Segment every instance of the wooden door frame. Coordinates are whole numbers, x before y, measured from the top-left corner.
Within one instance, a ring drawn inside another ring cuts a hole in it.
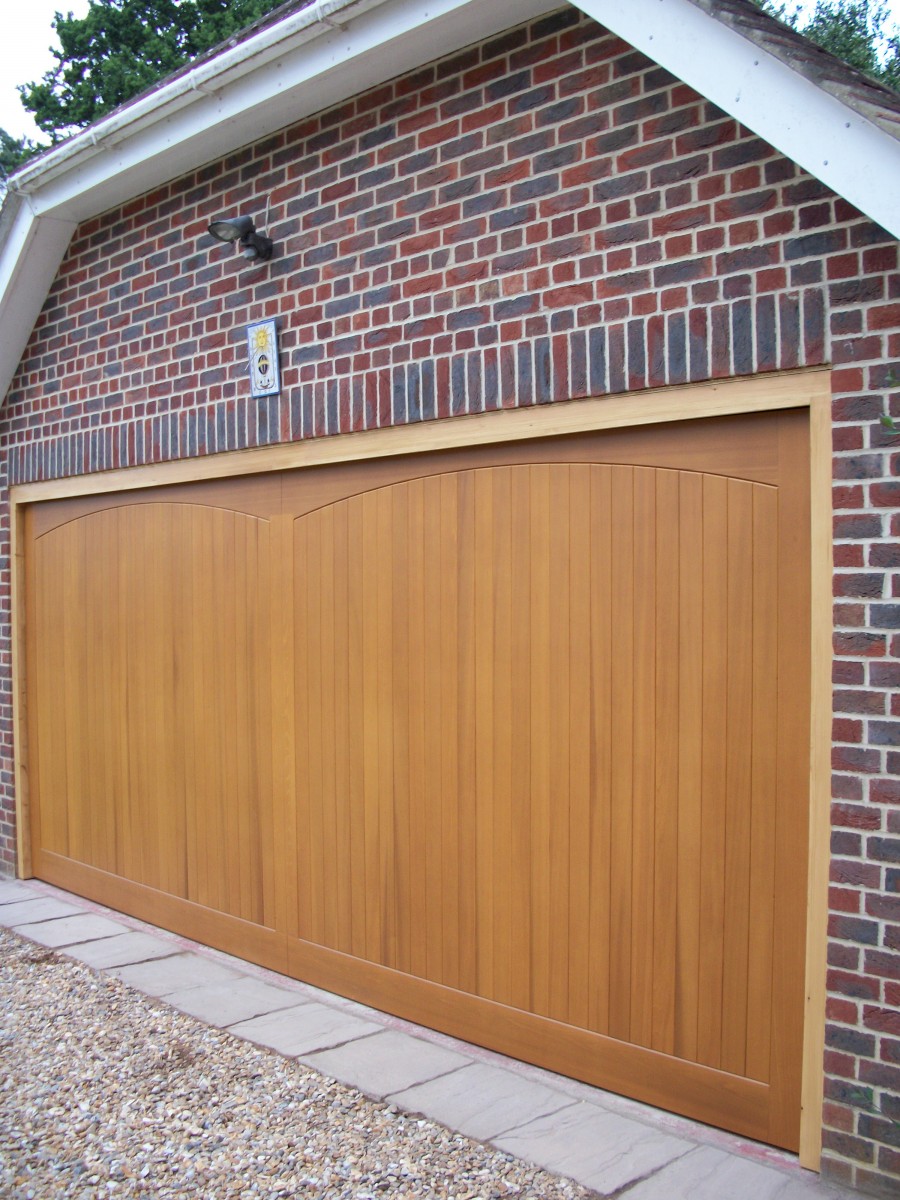
[[[378,458],[622,428],[637,428],[651,424],[797,408],[809,409],[810,468],[811,659],[810,790],[806,963],[800,1163],[818,1171],[821,1151],[827,926],[827,885],[830,857],[831,665],[832,633],[831,374],[828,367],[675,387],[403,425],[271,446],[12,486],[10,490],[12,659],[18,876],[32,876],[28,792],[28,753],[24,661],[24,514],[28,505],[43,501]]]

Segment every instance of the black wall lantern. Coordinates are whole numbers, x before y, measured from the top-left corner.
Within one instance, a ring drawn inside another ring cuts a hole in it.
[[[267,260],[273,255],[273,241],[255,230],[253,218],[246,216],[218,218],[209,224],[208,231],[217,240],[229,243],[239,241],[245,258]]]

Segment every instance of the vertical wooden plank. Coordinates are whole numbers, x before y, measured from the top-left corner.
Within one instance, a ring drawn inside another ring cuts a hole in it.
[[[202,666],[203,685],[199,695],[200,704],[194,718],[200,766],[199,778],[201,786],[197,796],[198,819],[205,862],[209,906],[219,911],[225,902],[222,862],[225,845],[225,816],[222,810],[222,800],[225,784],[221,752],[212,748],[221,725],[223,703],[214,625],[217,621],[215,566],[217,547],[213,528],[206,512],[196,511],[196,526],[200,549],[195,568],[202,579],[201,605],[202,619],[195,628],[196,646]]]
[[[334,505],[327,505],[313,515],[318,534],[315,560],[309,564],[309,586],[317,593],[315,615],[310,632],[313,639],[309,650],[317,659],[315,674],[319,716],[313,719],[313,730],[318,743],[316,755],[319,773],[317,777],[319,792],[313,803],[318,815],[319,852],[321,859],[319,876],[321,921],[317,942],[337,949],[337,931],[340,890],[337,832],[335,773],[336,755],[335,726],[335,678],[337,666],[335,657],[334,530]]]
[[[457,673],[458,807],[459,941],[459,988],[477,993],[478,983],[477,875],[476,756],[477,720],[475,659],[476,651],[475,634],[478,617],[475,600],[475,560],[476,554],[475,471],[463,471],[458,474],[457,503],[458,573]]]
[[[408,638],[409,652],[408,703],[408,806],[410,894],[410,971],[421,979],[428,976],[428,813],[431,789],[426,771],[426,743],[425,739],[426,703],[425,678],[427,646],[426,641],[425,482],[418,480],[408,484]]]
[[[184,834],[184,894],[186,899],[198,902],[199,873],[198,860],[200,852],[197,823],[196,802],[198,786],[193,717],[196,705],[194,665],[197,653],[194,641],[194,621],[198,602],[195,596],[195,574],[192,563],[192,570],[180,573],[178,583],[180,589],[178,599],[180,627],[179,668],[176,678],[175,720],[178,737],[177,744],[181,770],[180,774],[182,817]],[[177,509],[178,533],[186,557],[191,560],[193,548],[193,515],[190,507],[185,505]],[[120,593],[118,621],[123,642],[127,617],[124,612],[125,599]],[[122,729],[123,741],[127,738],[127,723]],[[123,693],[126,686],[123,679]]]
[[[198,811],[200,790],[205,786],[202,756],[198,746],[199,729],[195,727],[195,714],[202,705],[198,664],[201,655],[196,639],[197,624],[202,619],[203,603],[194,555],[197,540],[196,515],[191,505],[178,508],[179,534],[191,570],[182,574],[179,581],[182,625],[180,647],[181,658],[176,691],[177,699],[178,743],[182,772],[185,850],[185,895],[191,902],[202,903],[201,896],[205,895],[205,852],[204,835]],[[131,617],[129,607],[129,586],[124,579],[121,586],[120,615],[123,641],[127,640]],[[124,731],[127,747],[127,722]],[[120,530],[120,538],[124,538],[124,530]]]
[[[82,682],[87,673],[84,632],[84,615],[87,601],[85,571],[85,527],[83,522],[76,522],[69,533],[70,548],[65,558],[64,594],[69,602],[62,609],[64,661],[61,683],[65,694],[67,736],[65,746],[67,788],[66,797],[68,841],[67,852],[76,861],[85,862],[89,852],[89,831],[85,823],[86,803],[84,792],[86,772],[85,756],[86,746],[83,728]]]
[[[656,511],[656,471],[636,467],[634,475],[634,648],[632,849],[631,998],[631,1042],[645,1046],[652,1045],[654,986],[654,921],[656,758],[656,680],[658,660],[666,654],[666,648],[657,644]]]
[[[635,650],[634,594],[635,590],[634,541],[635,506],[634,497],[634,472],[632,468],[616,466],[611,469],[611,575],[614,582],[611,599],[611,626],[613,633],[611,652],[611,745],[613,749],[610,784],[610,848],[609,1011],[608,1029],[610,1036],[627,1041],[631,1037],[632,930],[640,915],[632,912],[633,796],[634,687],[633,661]]]
[[[305,588],[307,600],[307,623],[302,633],[307,642],[306,657],[308,704],[306,715],[307,725],[307,754],[309,789],[307,795],[309,852],[307,862],[310,883],[309,898],[309,926],[305,936],[317,944],[322,944],[326,934],[325,908],[331,883],[327,870],[325,842],[324,793],[323,696],[321,636],[323,619],[320,575],[322,560],[322,534],[321,512],[317,510],[303,518],[306,538],[306,558],[300,568],[301,574],[297,584]]]
[[[442,754],[441,765],[441,787],[443,882],[443,957],[442,980],[449,987],[460,986],[460,943],[461,937],[459,860],[461,851],[459,798],[460,784],[460,701],[458,632],[460,617],[459,477],[455,473],[440,476],[440,578],[442,582],[441,599],[441,653],[440,657]]]
[[[262,631],[255,619],[251,578],[255,578],[257,522],[234,521],[233,530],[236,571],[232,586],[234,621],[233,641],[234,669],[233,719],[235,732],[233,789],[239,850],[237,858],[237,914],[244,920],[260,920],[261,914],[257,909],[255,891],[260,819],[257,775],[251,766],[256,735],[256,712],[250,698],[253,682],[253,650],[249,644],[251,625],[260,668],[263,672],[267,665]]]
[[[703,739],[702,762],[702,821],[700,875],[701,912],[703,919],[703,935],[700,941],[698,988],[698,1060],[717,1069],[721,1062],[721,1051],[725,901],[726,793],[727,702],[726,673],[728,642],[727,581],[728,482],[723,478],[706,474],[703,481]]]
[[[364,632],[365,611],[370,607],[364,572],[364,545],[368,535],[364,520],[364,503],[358,496],[346,500],[348,529],[347,580],[347,644],[348,666],[348,771],[351,872],[351,908],[352,936],[351,953],[358,957],[366,956],[367,887],[366,882],[366,734],[365,682],[367,666]]]
[[[778,497],[776,489],[755,488],[753,500],[752,671],[752,713],[750,737],[752,792],[751,799],[749,905],[752,918],[749,928],[747,1003],[750,1018],[747,1029],[746,1070],[748,1077],[764,1082],[768,1081],[770,1066],[772,1003],[772,946],[775,918],[775,834],[777,818],[777,795],[776,758],[772,750],[777,744],[777,671]]]
[[[35,723],[32,719],[30,697],[33,693],[32,680],[36,662],[32,632],[35,622],[36,607],[33,592],[34,576],[31,564],[34,542],[30,508],[17,505],[14,492],[9,494],[10,516],[10,605],[12,700],[13,706],[13,783],[15,796],[16,868],[19,878],[26,879],[33,876],[33,855],[40,844],[39,783],[39,750],[35,742]]]
[[[220,724],[217,730],[223,761],[223,789],[221,797],[223,824],[223,854],[219,864],[224,910],[233,915],[240,914],[242,863],[245,851],[240,832],[239,806],[246,802],[236,787],[238,764],[238,745],[246,733],[238,724],[236,694],[243,682],[239,676],[237,642],[238,618],[236,595],[243,570],[237,551],[234,513],[216,512],[212,521],[215,579],[214,640],[216,647],[217,690],[221,697]]]
[[[298,882],[293,869],[297,830],[294,675],[295,615],[292,541],[293,523],[290,514],[279,514],[281,479],[271,484],[274,513],[269,519],[255,522],[255,536],[248,542],[247,581],[251,621],[247,636],[247,686],[252,705],[251,731],[253,740],[250,752],[253,776],[251,826],[255,826],[253,843],[257,869],[254,876],[254,919],[269,928],[286,931],[296,918]]]
[[[677,471],[656,470],[656,591],[655,770],[653,956],[652,1048],[666,1054],[674,1053],[675,1025],[677,912],[679,892],[678,859],[679,699],[679,634],[682,618],[679,608],[679,561],[680,541],[679,478]],[[693,620],[693,614],[686,614],[684,619]]]
[[[526,1010],[530,1007],[535,915],[532,900],[532,735],[532,652],[533,648],[531,598],[532,546],[531,538],[532,514],[531,467],[520,465],[513,468],[511,480],[511,619],[510,642],[511,668],[511,705],[514,716],[514,744],[511,762],[510,832],[509,857],[511,917],[509,1003]]]
[[[67,797],[69,789],[68,774],[68,755],[64,749],[69,740],[65,629],[64,613],[60,610],[69,575],[67,560],[69,549],[61,543],[61,538],[70,536],[70,527],[44,535],[36,547],[35,583],[38,618],[43,636],[35,638],[38,681],[37,695],[32,698],[31,708],[36,709],[37,737],[41,785],[38,797],[40,812],[35,824],[37,845],[62,855],[70,855]],[[56,639],[47,635],[48,630],[57,630]]]
[[[122,875],[125,857],[127,806],[126,797],[130,787],[130,766],[127,753],[128,739],[127,626],[120,562],[124,523],[122,511],[116,508],[113,515],[114,525],[111,533],[116,547],[116,559],[114,567],[108,573],[112,609],[111,613],[116,677],[113,720],[113,741],[118,766],[114,804],[116,811],[114,856],[114,873]]]
[[[590,818],[589,993],[588,1027],[600,1033],[608,1033],[610,1018],[610,960],[612,937],[612,784],[613,754],[612,749],[614,640],[613,633],[613,593],[620,583],[612,578],[612,469],[607,466],[592,466],[590,482],[590,641],[588,649],[590,676]]]
[[[591,482],[592,468],[584,463],[568,468],[570,494],[569,515],[570,635],[567,649],[569,664],[569,732],[567,753],[570,766],[569,803],[569,893],[565,935],[569,948],[568,979],[568,1020],[572,1024],[587,1028],[590,1020],[591,798],[591,668],[592,646],[591,608],[591,523],[592,519]]]
[[[102,591],[105,572],[91,568],[92,564],[105,562],[109,553],[115,551],[104,535],[105,514],[101,513],[83,521],[85,586],[84,635],[90,668],[81,681],[82,702],[80,736],[82,740],[86,771],[85,788],[89,801],[85,814],[89,848],[86,859],[88,863],[101,869],[108,869],[106,854],[108,755],[103,752],[106,732],[104,700],[108,685],[103,615],[107,598]]]
[[[336,861],[333,888],[337,910],[335,916],[334,945],[344,953],[352,953],[352,892],[353,882],[351,837],[350,761],[352,738],[349,709],[350,667],[349,642],[349,589],[348,566],[349,542],[349,514],[347,501],[333,506],[333,547],[332,566],[333,620],[334,724],[333,739],[334,753],[333,802],[335,813],[335,841]]]
[[[442,757],[445,738],[442,716],[447,691],[442,673],[442,642],[443,638],[442,599],[444,584],[441,569],[442,480],[439,476],[425,479],[422,484],[423,528],[422,539],[424,692],[423,696],[424,778],[425,790],[421,800],[424,812],[425,866],[426,977],[436,982],[443,980],[444,926],[444,883],[447,866],[442,841],[444,804],[451,804],[450,797],[442,794]]]
[[[808,902],[807,873],[809,859],[810,715],[810,484],[807,422],[800,413],[784,413],[778,417],[779,450],[782,469],[779,489],[778,638],[778,711],[777,748],[778,814],[775,833],[776,858],[775,867],[776,893],[780,910],[800,914]],[[776,924],[773,969],[773,1013],[778,1014],[772,1032],[770,1078],[772,1090],[770,1129],[782,1144],[796,1145],[801,1133],[797,1099],[802,1090],[802,1057],[796,1053],[803,1041],[806,930],[801,920]]]
[[[702,918],[700,878],[702,835],[703,662],[703,475],[684,472],[679,477],[679,557],[677,573],[679,614],[678,639],[678,718],[679,722],[677,864],[677,970],[675,982],[675,1029],[673,1053],[691,1062],[698,1058],[699,963]]]
[[[376,802],[379,816],[379,877],[378,886],[382,907],[379,961],[396,968],[399,958],[399,938],[395,823],[394,740],[395,666],[393,636],[394,574],[393,553],[394,511],[392,490],[385,488],[376,493],[377,586],[374,593],[377,606],[378,647],[377,651],[379,776]]]
[[[513,700],[513,625],[514,619],[512,549],[512,468],[502,467],[493,471],[493,516],[490,553],[493,572],[492,638],[493,648],[493,684],[491,696],[493,727],[489,746],[492,796],[492,819],[489,833],[494,864],[492,961],[493,969],[493,997],[500,1003],[513,1004],[511,982],[512,952],[516,919],[513,909],[513,877],[519,866],[513,861],[514,817],[512,782],[515,732],[520,728],[521,714]]]
[[[381,550],[378,538],[378,493],[368,493],[360,498],[362,512],[364,597],[362,630],[363,652],[363,706],[365,853],[366,958],[379,962],[384,951],[382,930],[385,920],[385,898],[381,884],[381,829],[379,805],[381,770],[379,647],[380,610],[378,569]]]
[[[470,726],[473,740],[475,789],[474,822],[475,865],[476,976],[478,994],[495,998],[494,957],[494,902],[498,871],[503,874],[503,857],[495,858],[493,839],[495,793],[494,788],[495,717],[494,710],[494,615],[495,597],[493,532],[495,513],[492,471],[486,470],[474,471],[473,522],[473,607],[471,612],[473,649],[473,685],[474,719]]]
[[[392,720],[389,734],[393,761],[392,783],[393,795],[391,837],[394,849],[392,888],[396,934],[396,956],[393,963],[400,971],[408,972],[410,967],[412,915],[411,900],[409,758],[410,722],[409,704],[410,654],[409,496],[410,483],[395,484],[385,493],[391,502],[391,519],[390,562],[393,574],[391,586],[392,597],[389,634],[392,683],[390,709]]]
[[[550,469],[550,532],[549,557],[546,565],[548,586],[552,591],[549,620],[550,683],[548,697],[550,778],[549,847],[549,1015],[563,1022],[569,1021],[569,932],[570,874],[570,713],[571,577],[571,526],[569,465],[555,463]]]
[[[748,943],[751,915],[749,910],[752,782],[752,747],[748,731],[752,730],[753,607],[753,485],[739,480],[728,481],[728,531],[727,564],[728,577],[727,728],[725,804],[726,814],[725,872],[725,938],[723,952],[723,988],[722,1067],[739,1076],[745,1072],[747,1029]]]
[[[176,871],[178,895],[186,897],[188,893],[188,817],[186,779],[184,686],[183,682],[191,646],[190,609],[186,600],[191,572],[190,555],[191,542],[189,529],[185,525],[184,506],[171,506],[169,514],[170,534],[173,546],[177,546],[179,559],[172,582],[170,604],[174,646],[169,683],[169,696],[170,752],[172,756],[172,804],[176,828],[175,837],[178,859]]]
[[[185,541],[180,506],[161,506],[158,514],[166,547],[165,551],[172,565],[164,590],[164,619],[170,639],[170,651],[165,660],[161,693],[162,703],[160,717],[165,747],[168,828],[165,852],[169,857],[168,886],[173,895],[185,896],[187,888],[186,833],[183,745],[183,713],[179,713],[179,695],[178,684],[183,668],[185,611],[182,600],[183,579],[191,572],[188,555],[190,541]]]
[[[299,518],[292,522],[293,545],[292,564],[293,568],[294,652],[294,705],[295,721],[293,738],[296,757],[296,839],[291,867],[298,881],[296,928],[288,927],[288,935],[310,940],[313,935],[313,883],[311,831],[311,790],[309,745],[310,727],[310,708],[315,702],[310,689],[310,654],[308,630],[310,625],[309,596],[307,585],[307,566],[310,555],[308,542],[309,528],[307,518]],[[279,576],[277,557],[273,580]]]
[[[529,468],[531,490],[530,571],[531,661],[530,734],[531,764],[531,923],[532,934],[531,961],[531,1010],[546,1017],[550,1012],[550,965],[551,943],[550,913],[552,881],[550,867],[551,807],[551,761],[549,740],[551,673],[551,605],[549,569],[551,534],[551,471],[548,465],[536,465]]]

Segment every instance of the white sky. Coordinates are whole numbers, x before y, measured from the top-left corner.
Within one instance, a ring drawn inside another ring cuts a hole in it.
[[[21,102],[15,85],[39,80],[54,63],[48,47],[57,42],[52,25],[56,9],[81,17],[88,11],[88,0],[4,0],[4,32],[0,42],[0,126],[15,137],[27,135],[37,140],[41,136]],[[896,21],[900,24],[900,0],[889,0],[889,7]],[[814,0],[809,0],[803,7],[812,9]]]

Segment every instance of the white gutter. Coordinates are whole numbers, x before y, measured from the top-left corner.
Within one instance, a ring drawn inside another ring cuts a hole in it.
[[[10,178],[9,187],[14,192],[31,194],[68,169],[77,161],[95,154],[134,134],[196,100],[196,93],[214,95],[230,83],[256,70],[274,57],[289,43],[296,48],[325,33],[341,29],[353,16],[386,2],[382,0],[315,0],[312,4],[225,50],[121,108],[23,167]]]
[[[576,6],[705,96],[894,235],[900,238],[900,143],[888,133],[731,26],[687,0],[571,0]]]

